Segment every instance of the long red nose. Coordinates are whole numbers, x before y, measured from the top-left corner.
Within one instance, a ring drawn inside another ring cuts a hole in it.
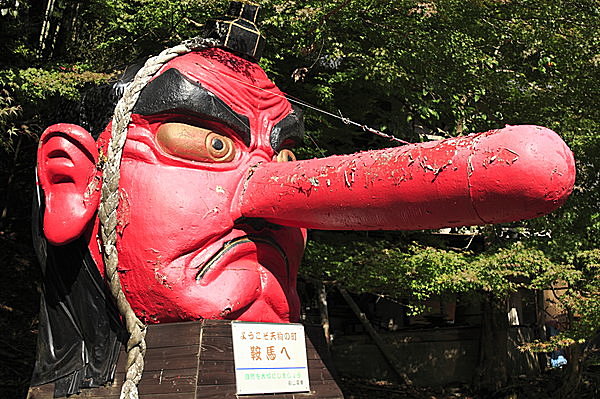
[[[551,130],[536,126],[508,126],[503,129],[456,138],[382,150],[287,163],[271,163],[259,165],[250,176],[240,197],[241,216],[263,218],[275,223],[290,226],[321,229],[400,230],[433,229],[444,227],[507,222],[532,218],[549,213],[564,203],[572,190],[575,178],[575,165],[572,153],[559,136]]]

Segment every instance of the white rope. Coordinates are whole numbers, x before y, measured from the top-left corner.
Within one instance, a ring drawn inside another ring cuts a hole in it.
[[[118,309],[124,320],[127,331],[130,335],[127,345],[126,379],[121,389],[120,399],[138,399],[138,392],[137,385],[141,379],[144,367],[145,343],[146,327],[135,314],[123,292],[118,271],[118,253],[116,247],[117,208],[119,203],[119,192],[120,166],[123,148],[127,137],[127,129],[131,119],[131,114],[142,90],[163,65],[178,56],[199,49],[219,46],[217,40],[196,38],[186,41],[179,45],[165,50],[158,55],[147,60],[144,66],[139,70],[134,79],[126,88],[122,97],[116,105],[112,122],[112,130],[105,161],[103,165],[103,179],[99,217],[101,225],[101,236],[103,244],[103,255],[107,279],[111,293],[115,299]]]

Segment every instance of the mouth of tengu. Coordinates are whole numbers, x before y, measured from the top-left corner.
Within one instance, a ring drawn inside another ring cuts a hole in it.
[[[284,263],[286,275],[289,275],[289,264],[287,256],[281,245],[271,238],[253,235],[245,235],[225,242],[221,248],[205,262],[201,265],[197,267],[198,271],[196,275],[196,280],[200,280],[213,268],[223,262],[228,263],[228,257],[235,254],[238,250],[248,246],[256,246],[256,253],[260,253],[262,249],[270,250],[270,252],[274,252],[283,264]]]

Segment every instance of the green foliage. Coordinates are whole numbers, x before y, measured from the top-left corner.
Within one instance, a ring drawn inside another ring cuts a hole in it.
[[[598,89],[593,80],[597,76],[598,6],[596,2],[561,2],[559,7],[540,0],[518,2],[490,1],[443,1],[431,2],[374,0],[369,2],[359,1],[316,2],[265,1],[267,17],[263,26],[269,37],[268,57],[278,61],[268,67],[280,80],[280,84],[291,94],[364,122],[382,130],[410,140],[421,141],[420,133],[453,135],[501,126],[506,123],[534,123],[553,126],[577,115],[586,115],[588,110],[597,115],[592,99]],[[308,115],[310,133],[317,137],[319,145],[332,153],[389,144],[361,134],[353,134],[339,122],[324,121],[320,115]],[[292,74],[298,78],[297,83],[289,79]]]
[[[106,82],[111,76],[106,74],[86,71],[78,72],[74,70],[66,71],[64,67],[57,70],[51,70],[39,68],[28,68],[21,70],[14,70],[0,71],[0,81],[14,92],[24,102],[29,102],[29,105],[48,100],[54,97],[60,97],[72,100],[78,99],[83,88]]]
[[[568,334],[560,333],[559,334],[551,337],[548,341],[535,340],[531,342],[523,344],[524,345],[520,346],[521,351],[544,352],[549,352],[557,350],[577,344],[581,344],[585,343],[585,339],[576,340],[567,335]]]
[[[578,339],[582,339],[591,337],[600,333],[600,249],[595,249],[582,251],[577,254],[575,265],[580,274],[580,278],[569,283],[570,290],[568,291],[563,299],[564,304],[573,314],[575,321],[570,335]]]
[[[0,70],[0,129],[0,147],[8,153],[12,149],[14,139],[20,134],[34,136],[40,133],[36,125],[40,123],[45,123],[45,119],[58,112],[58,104],[69,100],[77,102],[84,89],[104,83],[112,76],[108,74],[87,71],[77,66],[53,68],[48,69],[34,68]]]
[[[553,350],[572,345],[585,343],[593,337],[597,337],[600,332],[600,248],[578,252],[575,257],[574,265],[562,265],[562,267],[554,267],[545,272],[547,281],[536,281],[536,287],[547,287],[549,282],[559,282],[567,288],[559,297],[561,307],[568,312],[572,323],[569,329],[552,338],[548,341],[537,340],[523,346],[522,350],[544,351]]]
[[[13,138],[18,134],[18,130],[14,123],[20,115],[22,110],[21,105],[15,105],[14,99],[8,90],[2,89],[0,92],[0,132],[2,132],[2,136],[0,136],[0,148],[3,148],[5,151],[11,148],[13,143]]]
[[[457,274],[466,273],[468,255],[460,253],[412,244],[406,248],[396,247],[388,241],[355,241],[345,242],[334,238],[333,243],[325,240],[309,241],[302,272],[313,277],[337,281],[355,292],[374,292],[394,297],[399,297],[408,294],[419,300],[426,299],[435,294],[465,291],[472,283],[468,277],[454,278]]]
[[[508,247],[477,254],[467,251],[461,251],[421,245],[415,243],[407,244],[382,240],[363,239],[359,241],[345,239],[331,233],[320,237],[319,241],[309,241],[307,248],[303,272],[312,277],[337,281],[357,292],[374,292],[390,296],[400,297],[409,295],[416,300],[424,300],[436,295],[463,293],[478,291],[486,292],[501,297],[520,288],[546,288],[551,282],[559,280],[564,281],[568,277],[575,281],[580,275],[572,277],[562,268],[552,263],[541,250],[534,248],[527,248],[524,244],[517,242]]]
[[[8,64],[15,65],[25,58],[23,55],[29,52],[31,46],[28,42],[30,30],[32,29],[32,24],[27,23],[27,16],[29,12],[30,5],[26,2],[13,0],[8,0],[0,3],[0,54],[2,54],[0,61],[0,66]]]
[[[221,15],[227,1],[123,0],[93,0],[88,2],[56,0],[49,14],[45,16],[46,9],[31,9],[27,3],[7,4],[7,12],[0,15],[0,48],[5,56],[0,62],[0,85],[2,92],[0,103],[0,146],[8,150],[14,138],[20,133],[37,135],[57,110],[57,103],[67,101],[76,102],[84,90],[107,81],[120,69],[142,57],[156,54],[164,48],[201,33],[206,18]],[[20,122],[15,119],[20,111]]]
[[[137,58],[153,55],[165,48],[174,45],[183,40],[200,34],[207,19],[222,14],[224,5],[228,2],[213,0],[199,2],[191,0],[180,1],[170,0],[95,0],[83,5],[77,36],[73,36],[68,52],[64,53],[63,58],[72,61],[90,60],[97,68],[120,68],[134,62]]]
[[[529,243],[514,242],[505,247],[490,248],[480,254],[421,245],[415,243],[395,242],[383,239],[373,240],[366,237],[349,236],[338,233],[321,233],[319,239],[308,242],[302,273],[310,277],[335,281],[358,293],[369,292],[399,299],[408,297],[415,310],[422,301],[441,295],[483,293],[494,296],[501,302],[511,293],[519,289],[546,290],[559,285],[566,288],[561,289],[558,306],[573,317],[570,329],[550,342],[536,342],[524,348],[540,350],[554,347],[559,344],[573,344],[597,334],[600,326],[600,249],[588,250],[577,253],[575,263],[569,264],[550,258],[543,250]]]

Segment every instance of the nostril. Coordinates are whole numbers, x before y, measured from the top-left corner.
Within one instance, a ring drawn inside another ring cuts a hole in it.
[[[234,222],[237,226],[243,225],[251,227],[255,231],[259,232],[269,227],[271,230],[281,227],[271,223],[261,218],[251,218],[241,217]]]

